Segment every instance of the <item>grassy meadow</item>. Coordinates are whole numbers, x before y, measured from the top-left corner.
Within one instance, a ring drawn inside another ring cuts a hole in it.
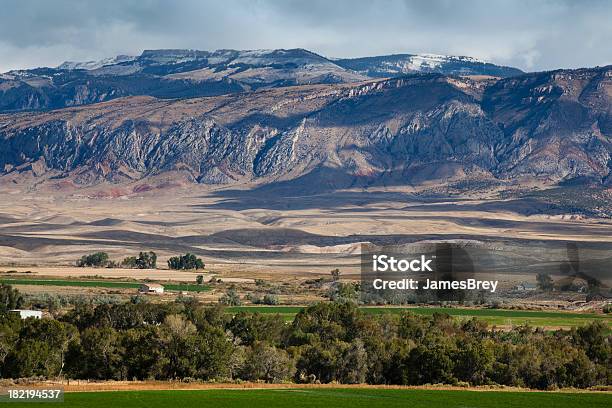
[[[492,325],[505,326],[511,326],[528,324],[534,326],[559,327],[574,327],[586,324],[594,320],[602,320],[612,327],[612,316],[590,313],[553,312],[543,311],[510,310],[498,309],[478,309],[431,307],[363,307],[360,309],[366,313],[374,314],[391,313],[397,314],[406,311],[420,315],[430,316],[436,313],[446,313],[454,317],[468,319],[475,317],[483,320]],[[303,308],[299,306],[241,306],[228,308],[228,312],[235,313],[243,311],[278,314],[282,316],[287,320],[291,320]]]
[[[543,407],[568,408],[573,407],[587,408],[592,407],[609,407],[612,403],[612,394],[604,393],[591,393],[476,391],[448,390],[347,388],[343,389],[317,388],[305,389],[268,389],[232,390],[222,389],[200,390],[90,392],[65,393],[63,408],[84,407],[92,408],[114,406],[125,408],[160,408],[169,406],[192,407],[239,408],[309,407],[314,408],[342,407],[359,408],[389,408],[410,406],[412,408],[491,407],[520,408]],[[32,403],[11,403],[12,407],[29,407]]]
[[[75,280],[53,279],[0,279],[0,283],[12,285],[27,285],[50,286],[86,287],[96,288],[136,289],[143,283],[137,282],[107,281],[93,280]],[[168,284],[164,283],[163,286],[168,291],[178,291],[201,292],[211,290],[208,286],[204,285],[186,284]]]

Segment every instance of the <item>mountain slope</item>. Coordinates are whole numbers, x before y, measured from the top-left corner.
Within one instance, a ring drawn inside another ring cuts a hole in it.
[[[59,179],[87,185],[105,180],[120,182],[166,174],[204,184],[229,184],[251,182],[315,191],[359,186],[420,184],[435,181],[488,181],[537,180],[549,184],[585,177],[598,183],[609,181],[612,146],[610,100],[612,94],[611,67],[529,74],[498,81],[481,81],[430,74],[357,83],[308,85],[267,89],[240,94],[182,100],[161,100],[148,97],[121,98],[111,102],[41,113],[21,113],[0,115],[0,165],[5,179],[19,181],[24,174],[49,183]]]
[[[448,75],[481,75],[499,77],[509,77],[519,75],[524,72],[516,68],[496,65],[468,57],[456,56],[447,56],[432,54],[394,54],[392,55],[367,57],[335,60],[334,62],[340,66],[360,73],[367,76],[377,78],[419,73],[426,73],[433,72]]]
[[[612,68],[605,67],[596,69],[561,70],[505,79],[490,86],[484,94],[482,106],[492,121],[500,125],[505,134],[504,143],[497,146],[496,154],[500,160],[499,172],[507,177],[517,177],[528,175],[556,180],[584,177],[599,181],[608,181],[612,165],[611,155],[612,147]]]
[[[264,87],[278,87],[305,84],[359,82],[366,77],[340,67],[323,57],[302,49],[288,50],[259,50],[251,51],[219,50],[214,52],[187,50],[147,50],[137,57],[121,56],[101,61],[91,61],[83,63],[66,62],[55,68],[43,68],[21,71],[13,71],[0,76],[0,111],[40,110],[82,105],[106,101],[125,96],[146,95],[162,98],[187,98],[245,92]]]
[[[331,60],[304,49],[254,50],[241,51],[233,50],[202,51],[194,50],[167,49],[163,50],[146,50],[139,56],[119,56],[98,61],[74,62],[67,61],[55,68],[40,68],[28,70],[13,71],[0,75],[0,112],[31,110],[46,110],[102,102],[126,96],[146,95],[161,98],[189,98],[247,92],[258,89],[313,84],[355,83],[366,80],[370,77],[391,77],[422,72],[436,72],[452,75],[484,75],[507,76],[521,72],[515,69],[487,64],[465,57],[453,57],[402,55],[345,60]]]

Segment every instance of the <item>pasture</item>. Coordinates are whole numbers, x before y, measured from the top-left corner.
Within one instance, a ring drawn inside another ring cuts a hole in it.
[[[136,289],[140,287],[141,283],[137,282],[114,281],[108,280],[73,280],[51,279],[0,279],[0,283],[12,285],[26,285],[49,286],[89,287],[94,288]],[[170,284],[164,283],[163,286],[168,291],[204,292],[211,289],[205,285],[185,284]]]
[[[160,408],[169,406],[192,407],[239,408],[309,407],[392,408],[409,406],[413,408],[491,407],[520,408],[543,407],[570,408],[609,407],[612,403],[612,395],[608,393],[592,393],[484,391],[408,389],[338,388],[302,388],[288,389],[249,389],[171,390],[95,392],[66,393],[62,406],[66,408],[79,407],[88,407],[92,408],[114,406],[125,408]],[[12,407],[29,407],[32,403],[12,403]]]
[[[532,326],[569,328],[584,325],[596,320],[604,321],[608,326],[612,326],[612,316],[590,313],[560,312],[516,310],[494,309],[455,308],[433,307],[362,307],[361,310],[370,314],[377,314],[388,313],[397,314],[407,311],[419,315],[431,316],[435,313],[445,313],[461,319],[469,319],[475,317],[485,321],[491,325],[502,326],[512,326],[528,324]],[[236,313],[243,311],[277,314],[281,315],[287,320],[291,320],[303,308],[299,306],[240,306],[227,308],[228,313]]]

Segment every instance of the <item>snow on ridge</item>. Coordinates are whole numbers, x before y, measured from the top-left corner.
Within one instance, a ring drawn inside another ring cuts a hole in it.
[[[482,63],[487,63],[487,61],[481,60],[473,57],[465,56],[453,56],[436,54],[424,53],[416,54],[415,53],[415,57],[420,57],[424,59],[439,61],[444,62],[442,61],[455,60],[467,62]]]
[[[433,54],[421,53],[423,54],[416,54],[410,57],[410,59],[413,65],[420,68],[422,66],[429,68],[436,68],[440,67],[443,63],[453,61],[465,62],[472,63],[480,63],[484,64],[488,62],[476,58],[465,56],[452,56]]]
[[[326,59],[308,51],[304,50],[306,52],[299,52],[295,56],[296,50],[294,49],[260,49],[256,50],[247,50],[239,51],[235,58],[230,62],[233,64],[240,64],[240,63],[256,65],[267,65],[271,63],[279,63],[292,62],[301,65],[315,64],[318,65],[326,65],[329,63]]]
[[[78,69],[89,70],[94,70],[108,65],[112,65],[124,62],[132,61],[136,59],[136,56],[121,55],[114,57],[110,57],[95,61],[96,60],[84,61],[81,62],[77,61],[66,61],[59,65],[56,69],[74,70]]]
[[[212,52],[206,52],[194,50],[159,50],[160,54],[155,61],[161,64],[179,64],[207,58],[207,65],[236,64],[260,65],[265,66],[271,64],[292,62],[301,66],[308,65],[333,65],[332,60],[320,56],[321,60],[317,59],[318,54],[312,54],[308,51],[290,55],[297,50],[271,49],[237,50],[228,49],[219,49]],[[402,59],[388,60],[383,59],[391,56],[382,56],[383,60],[379,62],[379,70],[391,72],[402,72],[435,71],[441,69],[445,64],[453,62],[466,63],[478,63],[485,64],[486,62],[473,57],[461,56],[452,56],[429,53],[420,53],[416,54],[404,54]],[[121,55],[114,57],[105,58],[98,61],[85,61],[81,62],[67,61],[56,67],[59,69],[96,71],[102,68],[106,71],[109,67],[123,63],[137,60],[141,57],[134,56]],[[143,51],[142,57],[148,51]],[[148,53],[156,52],[152,50]]]
[[[486,62],[472,57],[460,56],[450,56],[426,53],[422,53],[418,54],[412,54],[406,55],[403,59],[392,61],[381,61],[380,66],[384,71],[392,73],[399,71],[405,73],[419,71],[427,71],[436,70],[442,68],[444,64],[452,62],[474,63],[485,64]]]

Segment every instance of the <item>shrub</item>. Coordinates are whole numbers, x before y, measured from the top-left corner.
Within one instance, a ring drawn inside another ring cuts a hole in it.
[[[234,288],[230,288],[219,300],[220,303],[224,305],[231,306],[238,306],[242,303],[239,296],[237,292]]]
[[[554,284],[552,279],[548,274],[544,273],[538,273],[536,277],[538,288],[543,291],[552,291],[554,287]]]
[[[278,296],[271,294],[266,294],[263,298],[263,304],[270,305],[277,305],[279,304],[279,300]]]

